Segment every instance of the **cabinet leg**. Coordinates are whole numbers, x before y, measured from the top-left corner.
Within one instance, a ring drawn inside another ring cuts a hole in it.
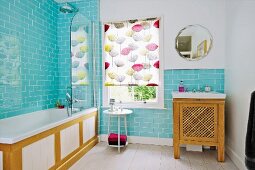
[[[218,161],[220,162],[224,162],[225,158],[224,152],[225,148],[224,149],[225,141],[225,137],[224,120],[224,104],[219,104],[219,115],[218,120],[219,118],[218,131]]]
[[[217,150],[218,154],[218,161],[220,162],[224,162],[225,160],[224,146],[225,145],[219,144],[218,147],[218,152]]]
[[[174,154],[174,158],[176,159],[180,159],[180,146],[179,148],[180,142],[180,127],[179,123],[180,125],[179,111],[180,107],[178,103],[174,102],[173,103],[173,124],[174,122],[173,131],[174,129],[173,136],[173,140]]]
[[[174,150],[174,158],[176,159],[180,159],[180,150],[179,143],[178,142],[174,142],[173,144]]]

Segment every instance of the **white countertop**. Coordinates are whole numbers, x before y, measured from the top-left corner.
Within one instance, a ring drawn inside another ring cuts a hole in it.
[[[224,99],[226,98],[226,94],[222,93],[214,92],[172,92],[172,97],[175,98],[188,98],[203,99]]]

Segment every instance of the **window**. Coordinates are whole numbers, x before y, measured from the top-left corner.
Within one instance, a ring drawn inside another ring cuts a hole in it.
[[[132,107],[163,107],[163,73],[160,64],[160,28],[160,18],[148,18],[140,20],[130,20],[118,22],[104,23],[104,62],[105,66],[104,73],[104,106],[108,106],[110,98],[114,98],[117,102],[120,101],[125,105]]]

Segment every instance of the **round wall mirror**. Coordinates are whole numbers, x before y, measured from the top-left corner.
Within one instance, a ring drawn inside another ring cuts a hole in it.
[[[180,56],[187,60],[193,61],[195,60],[199,60],[203,58],[208,55],[209,52],[212,47],[212,43],[213,41],[212,36],[208,30],[208,29],[200,25],[189,25],[181,30],[178,34],[175,41],[176,45],[176,49]]]

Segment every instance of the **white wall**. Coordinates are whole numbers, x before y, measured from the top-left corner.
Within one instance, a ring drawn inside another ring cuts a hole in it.
[[[165,69],[178,69],[211,68],[224,68],[225,62],[225,0],[127,0],[102,0],[100,3],[100,15],[102,22],[113,21],[120,21],[124,20],[148,17],[163,16],[164,24],[164,63]],[[205,58],[199,61],[187,61],[180,57],[179,56],[175,49],[175,37],[182,28],[191,24],[199,24],[208,28],[212,35],[214,40],[213,47],[209,55]]]
[[[228,152],[232,158],[238,164],[240,169],[244,169],[245,144],[245,140],[248,116],[249,109],[250,97],[251,92],[255,90],[255,42],[254,44],[255,36],[255,24],[254,20],[255,14],[255,1],[251,1],[243,0],[238,1],[228,0],[227,3],[227,37],[227,41],[226,77],[225,90],[226,88],[227,97],[226,128],[227,148]]]

